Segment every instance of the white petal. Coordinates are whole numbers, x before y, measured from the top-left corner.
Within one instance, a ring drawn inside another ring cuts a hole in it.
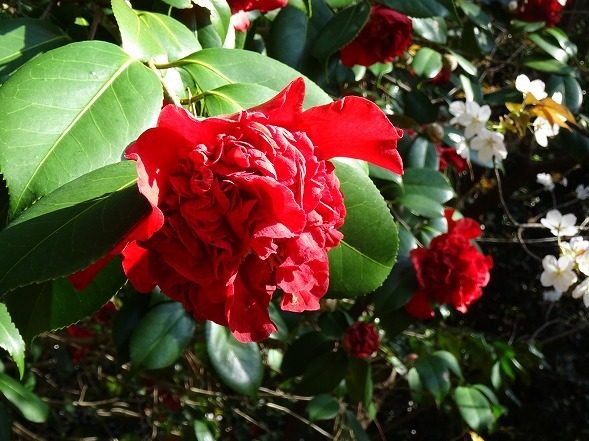
[[[525,94],[529,91],[530,80],[529,79],[526,75],[522,74],[520,74],[516,79],[515,85],[517,90],[518,90]]]

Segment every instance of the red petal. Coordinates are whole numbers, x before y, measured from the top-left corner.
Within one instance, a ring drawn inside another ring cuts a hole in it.
[[[403,168],[400,156],[396,149],[398,139],[402,137],[403,132],[393,126],[380,108],[370,101],[363,98],[350,96],[331,104],[311,108],[303,113],[301,117],[301,129],[305,131],[317,149],[317,155],[322,159],[330,159],[336,157],[348,157],[367,161],[399,174],[403,174]]]
[[[148,269],[148,251],[137,244],[137,242],[130,242],[125,248],[122,253],[124,258],[123,261],[123,268],[127,277],[137,291],[145,293],[151,292],[157,284],[153,278],[152,278]]]

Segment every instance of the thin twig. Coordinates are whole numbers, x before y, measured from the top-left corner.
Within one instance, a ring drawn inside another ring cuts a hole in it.
[[[271,434],[271,431],[266,425],[262,423],[257,421],[237,408],[232,408],[233,412],[240,416],[249,422],[260,428],[266,432]]]
[[[88,34],[88,40],[94,40],[97,30],[99,24],[102,18],[103,14],[103,9],[101,6],[97,6],[97,9],[94,15],[93,20],[89,29]]]
[[[264,404],[268,407],[285,412],[286,413],[304,423],[308,425],[322,435],[329,439],[333,440],[335,438],[320,427],[312,423],[308,420],[285,407],[269,402]]]

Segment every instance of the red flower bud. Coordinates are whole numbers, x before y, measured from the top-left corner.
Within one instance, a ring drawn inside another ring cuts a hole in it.
[[[362,322],[357,322],[348,328],[343,338],[342,344],[344,349],[351,355],[358,358],[367,358],[377,351],[379,346],[379,335],[374,325]]]

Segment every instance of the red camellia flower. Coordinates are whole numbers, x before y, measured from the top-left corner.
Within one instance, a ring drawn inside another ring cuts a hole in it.
[[[454,210],[446,210],[445,214],[448,224],[448,233],[442,234],[434,238],[427,249],[422,248],[411,250],[410,257],[415,268],[419,287],[416,293],[406,306],[406,310],[417,319],[427,319],[434,316],[431,304],[432,300],[438,304],[450,304],[463,313],[467,311],[467,307],[482,295],[482,287],[486,286],[490,278],[489,271],[493,265],[492,257],[483,255],[469,241],[481,235],[480,225],[474,220],[466,218],[454,222],[451,218]]]
[[[231,116],[197,119],[178,106],[165,106],[155,127],[146,131],[126,151],[127,158],[137,161],[139,190],[151,204],[152,210],[111,253],[89,269],[69,277],[80,290],[113,255],[122,253],[125,273],[137,291],[150,292],[156,285],[168,296],[180,302],[199,320],[210,320],[228,327],[240,342],[259,341],[277,329],[269,318],[268,305],[277,286],[282,290],[281,309],[290,311],[316,310],[328,286],[328,250],[338,244],[343,235],[338,230],[344,220],[345,210],[338,180],[328,159],[341,156],[366,160],[401,174],[402,164],[395,145],[402,132],[394,127],[375,104],[360,97],[347,97],[339,101],[303,111],[305,83],[300,78],[267,103]]]
[[[356,322],[346,330],[342,342],[344,350],[354,357],[361,358],[367,358],[377,351],[379,346],[379,335],[374,325],[362,322]]]
[[[355,65],[370,66],[378,62],[383,63],[392,61],[394,57],[401,55],[410,46],[412,39],[412,22],[410,18],[392,9],[382,5],[372,6],[369,20],[358,36],[350,43],[341,50],[340,57],[343,64],[350,67]]]
[[[565,1],[563,5],[559,0],[520,0],[516,13],[516,17],[522,21],[531,22],[545,22],[547,27],[551,27],[554,26],[560,22],[560,12],[564,7]]]

